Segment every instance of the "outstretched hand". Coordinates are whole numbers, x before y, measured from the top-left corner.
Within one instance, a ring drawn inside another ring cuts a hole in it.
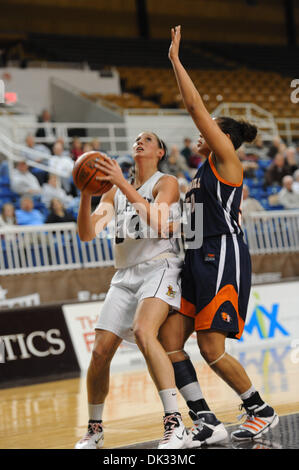
[[[171,61],[179,57],[179,49],[181,37],[181,27],[180,25],[173,28],[171,28],[171,39],[172,41],[169,50],[168,56]]]

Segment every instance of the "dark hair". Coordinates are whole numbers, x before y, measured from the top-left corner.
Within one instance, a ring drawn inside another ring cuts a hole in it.
[[[220,116],[217,120],[218,125],[225,134],[229,134],[232,142],[236,150],[245,142],[252,142],[256,138],[257,132],[257,127],[245,121],[238,121],[232,118],[224,116]]]
[[[168,158],[168,150],[166,145],[164,141],[158,137],[158,135],[154,133],[151,133],[156,137],[159,147],[160,148],[164,150],[164,154],[162,158],[160,160],[158,164],[158,170],[161,171],[161,166],[164,161]]]

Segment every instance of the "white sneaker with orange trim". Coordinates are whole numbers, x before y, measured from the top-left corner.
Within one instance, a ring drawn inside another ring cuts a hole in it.
[[[83,436],[83,438],[78,441],[75,446],[75,449],[99,449],[103,446],[104,440],[104,435],[102,423],[101,421],[92,421],[90,420],[88,424],[88,429],[87,433]]]
[[[159,442],[158,449],[181,449],[188,448],[188,444],[191,437],[188,431],[183,424],[182,419],[180,413],[172,413],[174,414],[164,415],[164,426],[165,430],[164,434],[163,439]]]
[[[240,406],[246,408],[246,419],[244,423],[240,425],[238,429],[230,434],[233,440],[238,440],[240,441],[250,439],[258,439],[264,434],[268,432],[270,428],[274,428],[279,422],[279,418],[272,407],[265,403],[260,406],[245,407],[244,404]],[[245,416],[243,414],[241,417]]]

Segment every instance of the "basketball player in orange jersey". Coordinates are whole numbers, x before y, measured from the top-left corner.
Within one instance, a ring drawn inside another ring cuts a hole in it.
[[[182,276],[182,298],[180,312],[170,316],[160,332],[160,339],[173,363],[177,385],[192,410],[191,415],[195,423],[192,433],[191,447],[197,447],[204,443],[216,443],[226,436],[223,424],[218,421],[207,405],[196,382],[196,375],[190,361],[183,351],[184,343],[195,329],[197,336],[197,342],[202,355],[209,365],[241,398],[247,419],[231,436],[236,440],[245,440],[259,437],[277,424],[279,419],[273,408],[264,402],[252,384],[242,365],[234,358],[225,352],[226,337],[240,339],[244,327],[251,284],[251,262],[248,248],[244,241],[243,234],[240,223],[240,207],[242,199],[243,169],[235,150],[245,141],[253,141],[257,133],[255,126],[226,117],[221,117],[216,120],[212,119],[192,81],[179,59],[179,48],[182,29],[178,26],[170,31],[172,39],[169,56],[184,103],[201,135],[198,146],[199,152],[207,158],[197,172],[186,194],[186,202],[190,202],[194,212],[197,204],[203,204],[203,227],[197,227],[203,230],[203,242],[200,248],[186,250]]]
[[[178,255],[178,242],[166,234],[168,225],[180,220],[179,189],[178,182],[175,177],[161,173],[158,169],[159,162],[166,155],[166,145],[152,132],[142,132],[136,139],[133,146],[133,155],[135,163],[135,175],[132,184],[125,179],[117,162],[107,157],[96,165],[106,176],[98,177],[99,181],[108,181],[115,186],[104,194],[97,209],[91,214],[91,197],[82,190],[78,218],[78,229],[81,240],[88,241],[97,236],[115,216],[116,231],[114,249],[115,265],[118,270],[113,278],[96,326],[95,340],[87,376],[88,406],[89,413],[88,432],[76,445],[76,449],[97,449],[103,445],[103,430],[102,419],[104,403],[109,389],[110,362],[123,339],[138,345],[145,358],[149,371],[159,393],[164,409],[164,436],[157,448],[164,449],[177,449],[186,447],[191,436],[184,426],[178,408],[174,374],[172,363],[157,338],[159,329],[168,316],[170,307],[180,308],[180,291],[179,278],[182,262]]]

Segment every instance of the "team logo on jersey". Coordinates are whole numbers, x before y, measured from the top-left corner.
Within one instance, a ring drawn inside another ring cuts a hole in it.
[[[231,316],[225,312],[222,312],[221,314],[222,318],[225,322],[230,323],[232,319],[231,320]]]
[[[211,261],[215,261],[215,254],[211,253],[209,253],[205,255],[205,261],[209,262]]]
[[[166,295],[172,298],[174,298],[176,294],[176,291],[174,291],[172,286],[170,285],[169,284],[168,289]]]

